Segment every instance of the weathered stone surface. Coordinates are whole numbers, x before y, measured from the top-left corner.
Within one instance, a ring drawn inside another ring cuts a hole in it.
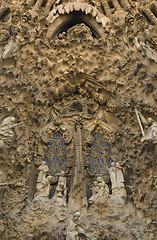
[[[156,1],[144,0],[140,1],[122,0],[101,1],[80,0],[76,1],[60,0],[56,1],[44,0],[25,0],[17,1],[1,0],[0,5],[0,177],[0,238],[4,240],[49,239],[77,240],[82,239],[101,240],[122,239],[155,240],[157,220],[156,216],[157,200],[156,196],[157,176],[156,158],[157,154],[157,75],[156,71],[157,63],[157,6]]]

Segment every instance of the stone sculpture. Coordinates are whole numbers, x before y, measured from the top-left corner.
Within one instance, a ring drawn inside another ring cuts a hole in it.
[[[123,188],[124,188],[124,176],[123,178],[122,168],[118,162],[116,164],[116,171],[117,183],[117,187],[118,189]]]
[[[35,195],[35,198],[38,197],[48,198],[50,190],[50,181],[52,178],[52,176],[50,176],[46,177],[46,174],[48,171],[49,170],[45,162],[43,161],[41,165],[40,165],[38,169],[39,171],[38,177],[37,179],[37,183],[36,187],[37,191]]]
[[[100,197],[108,197],[109,191],[109,189],[107,185],[103,179],[102,177],[97,177],[98,186],[99,188],[98,193]]]
[[[53,198],[54,202],[55,202],[60,206],[64,206],[65,208],[66,204],[67,191],[66,184],[66,178],[64,176],[65,173],[62,171],[59,178],[58,185],[57,185],[55,193]]]
[[[37,194],[36,192],[35,197],[41,197],[48,198],[50,190],[50,181],[52,178],[52,176],[47,176],[49,177],[44,178],[42,182],[41,183],[37,183],[36,190],[37,188]]]
[[[13,123],[15,122],[15,118],[11,116],[7,117],[3,120],[3,121],[0,127],[0,135],[2,139],[8,139],[8,140],[13,138],[14,134],[13,130],[12,129],[17,126],[21,124],[22,123]]]
[[[115,195],[119,196],[123,198],[127,197],[126,196],[126,192],[125,190],[124,179],[123,174],[121,169],[122,169],[119,163],[117,161],[116,166],[114,162],[113,163],[112,161],[111,166],[109,169],[110,176],[112,187],[112,194]]]
[[[82,228],[80,220],[80,212],[75,212],[75,213],[72,218],[70,218],[68,223],[66,236],[66,240],[81,240],[90,239],[88,235],[86,234],[84,229]]]
[[[155,121],[150,117],[146,120],[144,116],[136,109],[135,110],[136,114],[140,127],[142,134],[141,142],[144,142],[146,140],[150,141],[155,144],[157,143],[157,122]],[[145,128],[145,132],[144,130]]]
[[[92,195],[89,199],[89,203],[92,204],[94,202],[95,202],[99,195],[99,189],[98,182],[96,181],[94,181],[93,186],[91,190],[92,190]]]
[[[42,183],[46,177],[46,174],[49,170],[48,166],[46,164],[44,160],[40,166],[39,166],[37,170],[39,171],[38,178],[37,179],[37,183]]]
[[[100,200],[101,199],[107,199],[109,195],[109,189],[107,185],[103,179],[103,178],[99,176],[96,181],[94,181],[92,189],[92,195],[89,199],[89,203],[92,204],[98,205],[97,204]]]
[[[78,238],[78,232],[80,221],[80,212],[75,212],[74,216],[73,214],[73,217],[70,218],[68,223],[67,228],[66,240],[77,240]]]
[[[153,120],[153,119],[149,117],[147,121],[147,131],[145,136],[145,140],[149,140],[153,142],[155,144],[157,144],[157,122]]]
[[[111,166],[108,171],[109,171],[110,175],[111,182],[112,186],[112,191],[115,191],[117,188],[117,184],[116,169],[114,161],[113,163],[112,161]]]
[[[66,200],[67,195],[67,191],[66,182],[65,172],[63,171],[61,171],[61,173],[59,177],[59,182],[62,182],[64,191],[64,194],[63,195]]]
[[[41,183],[37,183],[36,189],[37,187],[37,194],[36,192],[35,197],[41,197],[48,198],[50,191],[50,181],[52,178],[53,177],[49,176],[45,178]]]
[[[154,240],[156,231],[155,224],[156,188],[156,157],[154,153],[156,145],[156,113],[157,91],[156,71],[157,56],[156,51],[157,41],[156,16],[157,8],[155,0],[61,0],[1,0],[0,5],[0,119],[5,121],[0,121],[0,168],[3,173],[0,185],[0,198],[2,209],[0,216],[0,235],[3,240],[32,238],[43,239],[65,240],[67,233],[67,239],[89,239],[95,240],[106,239],[135,239]],[[153,119],[143,121],[140,115],[141,129],[143,137],[140,144],[140,135],[135,115],[132,111],[135,107]],[[124,186],[123,170],[118,164],[112,165],[109,171],[112,185],[112,193],[108,192],[110,185],[107,165],[109,168],[114,155],[124,165],[126,181]],[[39,159],[45,159],[50,169],[44,163],[38,168],[39,174],[36,182],[36,169]],[[93,180],[92,195],[87,205],[87,200],[90,193],[88,186]],[[56,191],[51,199],[47,198],[50,190],[52,194],[56,187]],[[17,119],[22,119],[22,127],[17,126]],[[94,136],[102,134],[100,141]],[[35,185],[37,192],[33,200]],[[74,216],[76,211],[81,212],[81,218],[79,213]],[[127,203],[126,196],[125,185],[127,189]],[[66,170],[62,175],[61,169]]]
[[[138,40],[136,36],[135,39],[135,45],[138,51],[140,51],[144,54],[145,53],[147,57],[151,60],[155,61],[157,64],[157,56],[156,52],[143,42]]]

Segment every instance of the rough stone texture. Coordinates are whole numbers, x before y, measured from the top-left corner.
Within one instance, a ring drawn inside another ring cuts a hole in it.
[[[61,240],[89,239],[94,240],[156,240],[157,210],[157,170],[156,166],[157,150],[157,40],[157,1],[143,0],[100,0],[82,0],[78,1],[58,0],[23,0],[19,1],[0,0],[0,7],[0,180],[0,236],[2,240],[46,239]],[[43,161],[47,163],[47,170],[43,173],[40,167]],[[49,198],[47,193],[50,189]]]

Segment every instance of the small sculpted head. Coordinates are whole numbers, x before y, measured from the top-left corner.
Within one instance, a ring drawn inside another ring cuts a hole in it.
[[[62,178],[65,174],[64,170],[63,172],[62,170],[60,176],[62,176]]]
[[[96,181],[94,181],[93,185],[96,186],[98,185],[98,182]]]
[[[114,167],[115,165],[115,163],[113,161],[111,164],[111,167]]]
[[[75,212],[74,217],[73,215],[73,219],[76,221],[79,220],[80,216],[80,212]]]
[[[15,118],[11,116],[10,116],[6,118],[5,118],[2,123],[2,126],[8,125],[12,125],[10,124],[13,123],[15,120]]]
[[[102,182],[102,177],[98,176],[100,177],[97,177],[97,182],[100,183]]]
[[[117,161],[116,166],[116,167],[120,167],[120,165]]]
[[[149,124],[153,123],[153,120],[150,116],[147,120]]]

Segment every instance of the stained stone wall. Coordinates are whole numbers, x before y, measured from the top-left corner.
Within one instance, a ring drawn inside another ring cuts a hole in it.
[[[70,0],[24,0],[18,1],[0,0],[0,7],[0,210],[0,240],[26,240],[30,239],[75,240],[83,239],[100,240],[156,240],[157,209],[157,169],[156,165],[157,153],[157,7],[157,1],[143,0]]]

